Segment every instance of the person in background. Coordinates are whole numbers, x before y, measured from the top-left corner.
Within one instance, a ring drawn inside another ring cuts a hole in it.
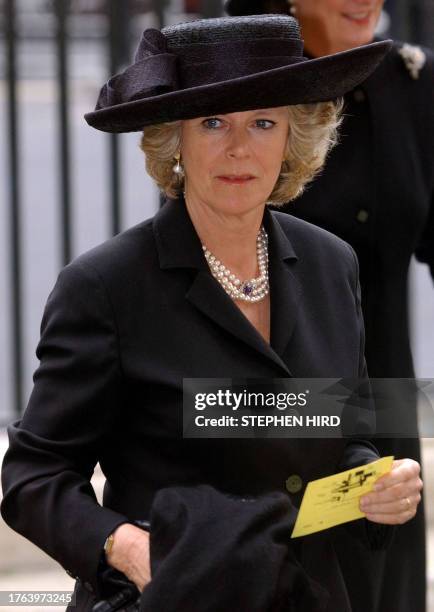
[[[366,357],[370,378],[412,378],[414,374],[409,335],[408,306],[408,271],[412,256],[429,265],[434,276],[434,56],[430,50],[395,41],[391,52],[367,80],[345,96],[344,118],[339,144],[331,153],[321,174],[296,201],[286,206],[286,211],[327,229],[349,242],[358,254],[362,292],[362,303],[366,332]],[[353,585],[354,609],[363,612],[424,612],[426,591],[424,511],[421,504],[416,518],[399,530],[388,550],[374,556],[360,551],[360,575]],[[292,14],[300,21],[306,56],[313,58],[344,51],[373,41],[375,28],[383,7],[383,0],[261,0],[257,1],[231,0],[225,5],[230,15],[273,13]],[[382,455],[408,456],[420,461],[420,444],[417,438],[401,439],[376,439]],[[414,423],[417,428],[416,404],[409,405]],[[337,543],[342,558],[346,558],[345,541]],[[354,562],[348,560],[343,567],[354,568]]]

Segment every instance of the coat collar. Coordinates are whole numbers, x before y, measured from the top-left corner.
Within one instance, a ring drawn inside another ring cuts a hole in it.
[[[177,200],[167,199],[164,204],[154,218],[153,225],[159,259],[161,269],[182,268],[195,268],[199,270],[207,270],[208,267],[202,251],[201,243],[189,216],[183,198]]]
[[[161,269],[188,268],[198,270],[185,296],[194,306],[225,330],[279,365],[285,372],[286,376],[291,375],[287,364],[283,359],[283,354],[296,324],[296,317],[301,290],[300,283],[291,269],[296,263],[298,258],[290,241],[280,225],[277,215],[266,209],[264,215],[264,223],[269,239],[269,258],[271,317],[271,346],[265,341],[211,275],[203,253],[200,241],[186,209],[185,203],[182,198],[176,200],[167,200],[154,218],[153,226],[159,260]]]

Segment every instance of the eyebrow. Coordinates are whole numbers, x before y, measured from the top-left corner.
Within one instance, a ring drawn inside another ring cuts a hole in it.
[[[261,117],[264,115],[269,115],[274,114],[277,112],[277,108],[275,109],[271,108],[269,109],[259,109],[251,111],[249,112],[252,112],[252,117]],[[203,117],[199,119],[204,120],[215,118],[224,117],[235,113],[217,113],[215,114],[211,114]]]

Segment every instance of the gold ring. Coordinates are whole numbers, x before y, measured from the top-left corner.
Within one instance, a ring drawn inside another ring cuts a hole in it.
[[[407,503],[407,509],[408,511],[411,507],[411,502],[408,496],[407,498],[406,496],[405,500]]]

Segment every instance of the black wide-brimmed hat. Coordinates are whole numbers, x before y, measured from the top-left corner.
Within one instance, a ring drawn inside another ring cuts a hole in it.
[[[305,59],[298,23],[293,17],[281,15],[261,15],[244,17],[230,17],[195,21],[167,27],[162,30],[149,29],[144,32],[133,64],[123,72],[111,78],[102,88],[94,111],[84,115],[88,124],[100,130],[111,132],[141,131],[144,126],[169,121],[273,107],[331,100],[341,96],[367,78],[380,62],[391,46],[390,40],[315,59]]]

